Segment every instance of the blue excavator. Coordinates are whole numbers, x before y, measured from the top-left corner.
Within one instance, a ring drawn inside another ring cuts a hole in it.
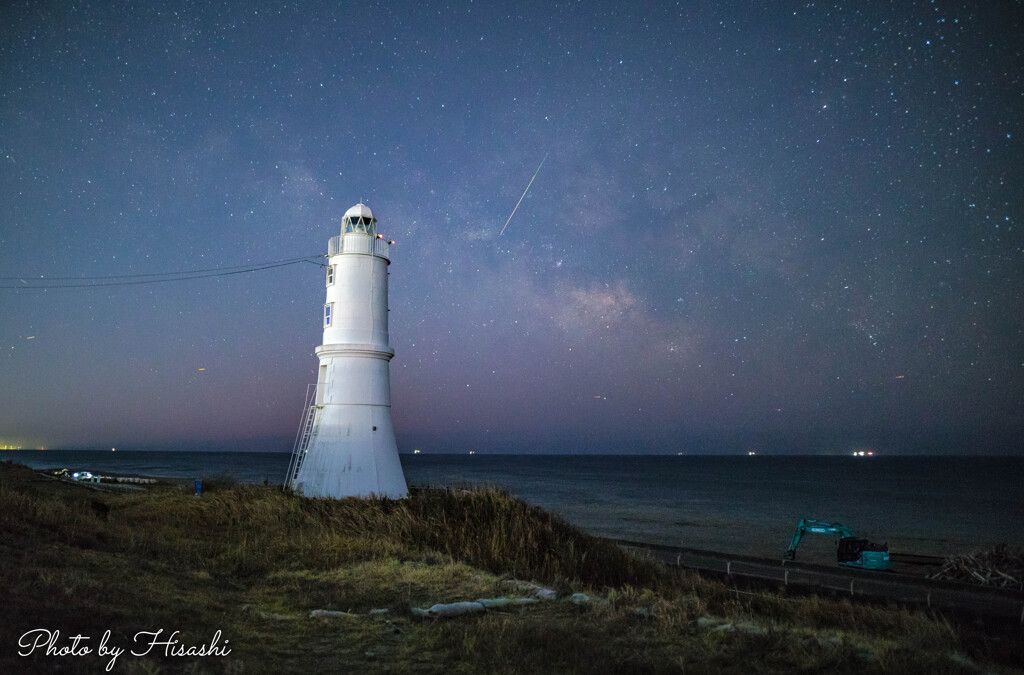
[[[784,554],[783,561],[794,561],[796,556],[796,549],[804,535],[808,533],[837,535],[840,537],[837,549],[837,561],[839,565],[871,570],[889,570],[889,552],[887,544],[877,544],[856,536],[842,524],[808,519],[802,519],[799,523],[789,548]]]

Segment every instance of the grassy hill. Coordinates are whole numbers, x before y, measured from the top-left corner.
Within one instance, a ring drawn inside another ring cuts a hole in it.
[[[1015,627],[999,635],[922,612],[756,590],[740,590],[690,574],[671,571],[576,530],[558,518],[498,490],[418,492],[405,500],[310,500],[282,493],[278,488],[210,482],[199,499],[184,485],[169,483],[138,491],[100,491],[56,480],[18,465],[3,462],[0,466],[0,578],[3,620],[0,624],[0,672],[210,672],[579,673],[732,672],[938,673],[1019,672],[1023,641]],[[458,601],[530,595],[532,590],[511,580],[530,581],[556,591],[560,599],[441,619],[419,619],[411,609]],[[313,609],[335,614],[311,617]]]

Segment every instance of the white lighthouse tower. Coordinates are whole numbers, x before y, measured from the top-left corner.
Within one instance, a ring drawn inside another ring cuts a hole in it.
[[[388,341],[388,252],[391,243],[376,233],[376,220],[369,208],[361,203],[349,209],[343,217],[341,235],[329,239],[326,279],[326,300],[323,310],[323,343],[315,349],[319,360],[317,384],[308,397],[305,414],[299,430],[285,486],[307,497],[406,497],[408,491],[399,457],[391,417],[389,362],[395,354]]]

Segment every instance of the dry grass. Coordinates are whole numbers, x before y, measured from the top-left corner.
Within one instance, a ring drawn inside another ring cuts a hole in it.
[[[584,534],[555,517],[497,490],[420,492],[405,500],[307,500],[266,488],[220,482],[206,485],[200,499],[182,487],[169,486],[133,494],[103,493],[48,480],[21,466],[0,464],[0,586],[5,592],[4,620],[0,624],[0,672],[98,672],[107,662],[96,657],[17,657],[17,638],[29,628],[44,627],[97,638],[110,628],[112,644],[130,645],[138,630],[180,630],[182,642],[203,643],[220,629],[233,647],[230,656],[183,659],[121,656],[113,672],[588,672],[857,672],[973,673],[971,665],[950,656],[963,651],[976,661],[997,660],[1007,669],[1019,665],[1020,638],[970,639],[951,623],[904,609],[871,607],[815,597],[795,598],[764,592],[741,592],[695,575],[679,575]],[[512,576],[591,595],[593,602],[581,605],[562,601],[435,622],[413,620],[407,608],[507,594],[503,580]],[[322,608],[353,613],[336,619],[309,619],[309,610]]]
[[[549,583],[592,587],[617,586],[628,583],[652,583],[663,575],[655,564],[628,554],[614,544],[585,535],[559,518],[513,497],[506,492],[491,488],[474,491],[455,491],[433,490],[421,492],[409,500],[408,507],[414,519],[411,535],[419,546],[442,552],[495,573],[516,575]]]

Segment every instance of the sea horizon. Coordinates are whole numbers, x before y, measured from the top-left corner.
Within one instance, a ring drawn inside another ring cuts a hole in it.
[[[559,452],[526,450],[513,452],[481,450],[463,451],[399,451],[399,455],[462,456],[533,456],[578,457],[592,456],[609,457],[785,457],[853,457],[869,459],[900,458],[947,458],[966,457],[993,458],[1024,458],[1024,451],[1009,453],[977,452],[952,453],[946,452],[928,453],[871,451],[870,455],[860,455],[855,451],[815,452],[788,452],[760,451],[752,452],[743,450],[712,452],[680,452],[574,451]],[[79,447],[61,448],[43,448],[10,447],[0,448],[0,452],[84,452],[107,453],[115,452],[138,453],[186,453],[191,454],[214,453],[239,454],[292,454],[292,450],[260,450],[211,448],[201,449],[132,448],[118,449]]]

